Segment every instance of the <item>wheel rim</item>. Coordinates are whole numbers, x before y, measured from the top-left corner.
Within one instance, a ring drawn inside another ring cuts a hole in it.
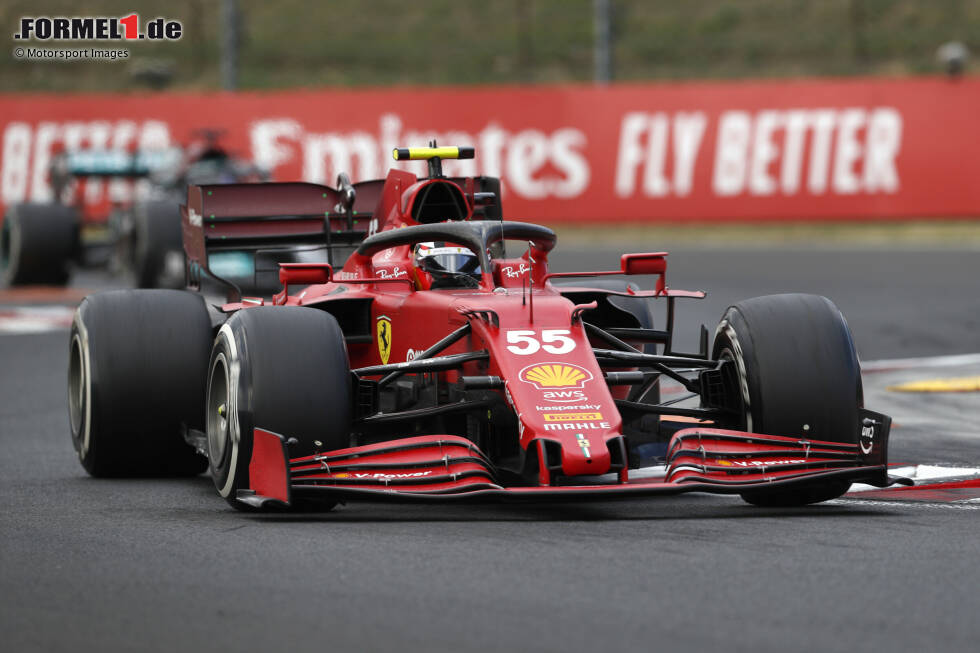
[[[207,406],[207,432],[209,448],[209,456],[213,468],[218,468],[221,464],[229,447],[230,435],[230,423],[228,411],[230,405],[228,367],[223,353],[217,356],[211,370],[208,389]]]
[[[73,435],[77,440],[81,438],[82,425],[85,413],[85,406],[87,382],[87,370],[84,363],[84,354],[82,345],[79,335],[75,334],[71,341],[68,379],[70,424]]]

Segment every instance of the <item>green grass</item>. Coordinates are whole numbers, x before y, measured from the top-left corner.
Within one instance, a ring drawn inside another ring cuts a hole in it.
[[[240,0],[243,29],[239,86],[249,89],[296,87],[580,82],[592,79],[592,0],[394,0],[311,2],[299,0]],[[980,54],[980,0],[615,0],[615,72],[618,81],[711,78],[919,74],[939,70],[934,55],[939,44],[956,38]],[[173,0],[164,5],[146,0],[47,0],[40,9],[36,1],[10,0],[0,5],[0,24],[12,34],[21,15],[124,15],[135,10],[145,19],[160,14],[183,21],[185,37],[177,43],[138,43],[130,47],[134,59],[125,63],[31,63],[0,56],[2,91],[114,91],[138,88],[128,71],[139,60],[159,60],[175,66],[174,88],[189,90],[215,89],[219,84],[219,48],[222,25],[219,0]]]

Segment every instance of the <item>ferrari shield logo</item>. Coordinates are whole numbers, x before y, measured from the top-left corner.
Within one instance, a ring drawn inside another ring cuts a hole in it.
[[[382,315],[377,318],[377,341],[381,362],[383,364],[387,364],[389,360],[391,349],[391,325],[390,318]]]

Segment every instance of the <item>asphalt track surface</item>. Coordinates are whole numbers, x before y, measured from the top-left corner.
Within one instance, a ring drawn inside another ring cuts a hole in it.
[[[975,650],[980,637],[976,595],[980,582],[980,505],[844,500],[802,509],[757,509],[732,498],[706,495],[560,506],[423,506],[350,504],[330,513],[249,515],[230,510],[205,476],[191,480],[94,480],[84,474],[70,445],[65,400],[67,333],[0,335],[0,648],[5,651],[390,650],[466,651],[729,650],[872,651]],[[701,320],[713,326],[729,302],[781,290],[819,292],[832,298],[846,312],[863,360],[980,352],[980,251],[800,250],[676,251],[670,257],[671,286],[711,290],[710,298],[679,313],[678,327],[693,330]],[[980,464],[980,394],[897,396],[884,390],[883,375],[867,374],[868,407],[900,413],[892,442],[893,461]],[[618,251],[575,251],[554,256],[559,268],[616,266]],[[87,275],[79,283],[104,288],[100,276]],[[889,383],[906,373],[890,372]]]

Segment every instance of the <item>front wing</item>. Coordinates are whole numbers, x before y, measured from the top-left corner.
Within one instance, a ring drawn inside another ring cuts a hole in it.
[[[589,480],[588,484],[573,484],[574,478],[555,486],[502,486],[491,462],[470,440],[454,435],[418,436],[289,459],[287,437],[256,427],[250,469],[250,489],[238,491],[238,500],[256,507],[288,506],[296,499],[391,501],[465,501],[476,502],[525,501],[582,501],[697,492],[732,494],[761,489],[791,489],[797,486],[835,482],[860,482],[883,488],[894,483],[911,484],[909,480],[888,476],[886,456],[890,417],[862,409],[862,432],[858,444],[846,444],[699,427],[678,431],[671,440],[664,466],[631,471],[625,483],[615,473]]]

